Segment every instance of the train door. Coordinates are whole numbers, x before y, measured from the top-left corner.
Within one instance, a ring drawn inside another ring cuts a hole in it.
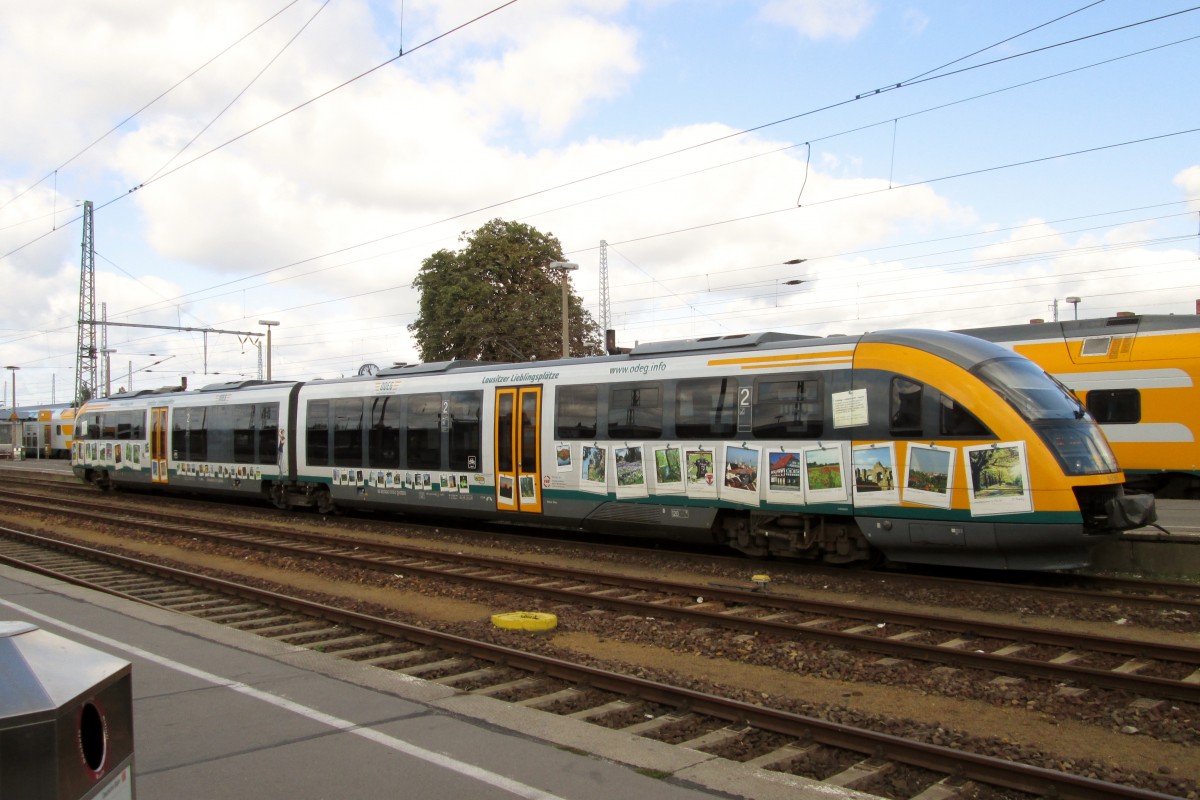
[[[495,408],[495,469],[497,484],[497,509],[531,513],[540,513],[542,509],[540,477],[540,422],[542,386],[497,389]]]
[[[151,479],[153,483],[168,483],[168,407],[152,407],[151,411],[150,440]]]

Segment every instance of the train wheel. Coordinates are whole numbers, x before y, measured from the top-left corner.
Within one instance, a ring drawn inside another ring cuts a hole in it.
[[[281,484],[276,482],[270,484],[266,491],[272,504],[276,507],[282,510],[287,510],[290,505],[287,498],[287,493],[285,487]]]
[[[98,490],[107,492],[113,490],[113,485],[106,470],[97,470],[88,473],[87,480],[92,483]]]

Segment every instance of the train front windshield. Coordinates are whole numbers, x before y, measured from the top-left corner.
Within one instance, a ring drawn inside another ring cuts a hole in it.
[[[973,370],[987,385],[998,393],[1026,419],[1055,454],[1066,473],[1072,475],[1085,475],[1115,473],[1120,471],[1115,456],[1099,427],[1080,401],[1065,387],[1032,362],[1021,358],[1007,358],[988,361]]]

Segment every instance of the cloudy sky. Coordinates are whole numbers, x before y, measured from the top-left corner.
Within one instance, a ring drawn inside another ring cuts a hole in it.
[[[258,319],[273,319],[273,377],[304,379],[354,374],[362,364],[417,360],[408,328],[419,305],[410,283],[423,259],[496,216],[526,223],[557,237],[574,262],[573,287],[600,321],[600,241],[608,242],[609,320],[620,344],[774,329],[819,335],[901,327],[951,328],[1114,313],[1195,313],[1200,293],[1200,122],[1194,77],[1200,49],[1200,13],[1193,0],[433,0],[209,0],[205,3],[111,0],[47,2],[6,2],[0,36],[0,224],[0,365],[18,365],[18,404],[67,401],[74,385],[84,200],[94,203],[95,296],[110,322],[196,329],[108,328],[113,389],[164,386],[186,375],[191,386],[258,376],[260,351],[251,337],[200,330],[263,332]]]

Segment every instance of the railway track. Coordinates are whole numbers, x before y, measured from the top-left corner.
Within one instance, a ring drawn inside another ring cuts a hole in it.
[[[867,585],[873,580],[888,583],[891,592],[898,582],[943,587],[950,591],[967,589],[1005,596],[1034,596],[1077,603],[1090,597],[1098,606],[1119,602],[1126,608],[1144,608],[1154,613],[1178,606],[1193,613],[1197,632],[1200,626],[1200,583],[1105,575],[1037,573],[1005,573],[998,579],[989,579],[987,571],[979,571],[966,578],[946,576],[933,570],[853,570],[810,563],[799,564],[785,561],[761,562],[713,552],[696,557],[706,563],[721,562],[743,566],[759,564],[766,569],[797,569],[810,576],[823,575],[840,582]],[[147,501],[205,508],[220,513],[237,514],[247,505],[215,500],[195,501],[178,496],[142,495],[135,493],[102,493],[90,485],[79,482],[71,473],[34,473],[0,466],[4,490],[14,497],[82,498],[114,498],[120,498],[136,503]],[[373,515],[364,515],[362,524],[381,532],[392,531],[397,523],[414,529],[445,530],[445,520],[427,525],[405,516],[400,523],[382,520]],[[544,543],[547,537],[543,530],[522,536],[520,527],[495,526],[488,532],[513,542]],[[610,539],[600,545],[590,536],[586,540],[589,547],[601,552],[624,553],[645,552],[639,545],[616,544]],[[278,512],[279,518],[312,518],[302,512]],[[558,531],[554,541],[571,541],[571,533]],[[686,557],[686,551],[679,551],[679,557]]]
[[[622,614],[685,620],[700,628],[715,627],[751,635],[804,642],[1006,676],[1050,681],[1047,691],[1078,691],[1091,687],[1127,693],[1133,697],[1200,703],[1200,647],[1162,644],[1131,638],[1072,633],[1055,628],[997,623],[852,603],[795,597],[749,588],[710,584],[686,584],[583,569],[439,551],[413,546],[373,543],[338,535],[267,529],[257,524],[202,522],[178,513],[111,509],[106,502],[94,500],[60,500],[58,509],[75,520],[140,529],[151,535],[172,534],[294,558],[317,559],[358,570],[380,570],[472,584],[485,590],[533,596],[548,604],[565,603],[601,608]],[[1185,598],[1139,597],[1135,601],[1177,614],[1183,606],[1200,619],[1200,601]],[[40,510],[41,501],[0,492],[1,502]],[[962,681],[981,680],[975,675],[963,674]]]
[[[830,784],[870,791],[887,788],[886,796],[931,800],[1017,791],[1060,798],[1166,798],[1172,796],[817,719],[411,625],[320,602],[4,528],[0,530],[0,561],[88,587],[206,619],[333,655],[412,675],[460,689],[666,741],[679,737],[671,731],[691,731],[678,745],[720,754],[725,749],[752,755],[743,761],[762,768],[820,763],[829,774],[814,777]],[[921,786],[898,794],[896,786]]]

